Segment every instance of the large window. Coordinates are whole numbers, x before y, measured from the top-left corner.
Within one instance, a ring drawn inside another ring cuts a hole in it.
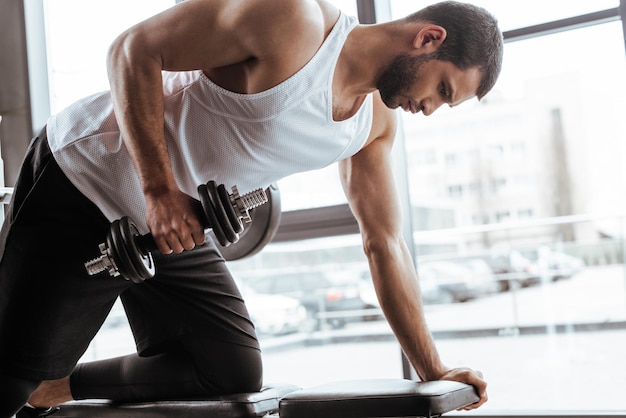
[[[626,338],[626,173],[623,162],[626,155],[626,66],[623,27],[619,20],[603,19],[601,23],[507,43],[503,73],[494,90],[480,102],[468,102],[454,109],[442,108],[431,117],[397,114],[402,127],[398,136],[399,153],[407,165],[398,164],[397,176],[404,195],[411,228],[407,234],[420,276],[428,321],[446,365],[467,366],[484,371],[490,386],[490,401],[480,410],[513,413],[520,411],[566,411],[567,415],[590,410],[603,413],[626,410],[624,342]],[[304,233],[295,240],[274,242],[254,257],[231,263],[261,337],[267,382],[286,381],[305,386],[335,380],[368,377],[402,377],[401,350],[379,311],[358,235],[335,232],[331,224],[328,236],[312,238]],[[171,5],[174,1],[91,2],[46,0],[49,65],[52,109],[56,111],[79,97],[107,88],[103,57],[110,41],[124,28]],[[618,0],[517,2],[488,0],[473,2],[492,10],[506,31],[616,8]],[[323,170],[290,177],[280,182],[284,212],[333,207],[332,218],[342,211],[345,200],[334,165]],[[89,360],[127,353],[135,348],[120,305],[116,307],[83,359]],[[395,19],[433,2],[372,1]],[[350,14],[358,13],[355,0],[334,1]],[[75,19],[76,15],[99,17],[95,19]]]

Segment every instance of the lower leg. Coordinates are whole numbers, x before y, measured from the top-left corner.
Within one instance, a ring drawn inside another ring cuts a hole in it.
[[[259,350],[231,344],[193,338],[166,352],[152,357],[140,357],[136,354],[111,359],[79,364],[70,377],[69,389],[74,399],[109,399],[121,402],[134,402],[183,399],[213,395],[256,391],[260,389],[262,381],[262,368]]]
[[[86,363],[77,365],[72,375],[61,379],[38,382],[33,386],[32,396],[25,394],[22,401],[14,407],[20,408],[27,401],[33,407],[44,408],[61,404],[76,399],[109,399],[119,401],[142,401],[198,395],[202,393],[193,365],[185,357],[169,353],[143,359],[135,354],[116,358]]]
[[[80,364],[76,367],[70,378],[71,391],[75,399],[108,399],[120,402],[134,402],[181,399],[207,394],[198,380],[195,368],[188,355],[182,355],[178,350],[149,357],[140,357],[136,354],[103,360]]]

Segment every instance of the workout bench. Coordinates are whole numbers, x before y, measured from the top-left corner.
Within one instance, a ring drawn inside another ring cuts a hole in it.
[[[328,418],[435,417],[478,401],[478,397],[471,386],[451,381],[416,382],[404,379],[368,379],[335,382],[304,389],[288,384],[267,385],[259,393],[248,393],[211,397],[201,400],[175,401],[163,401],[147,403],[125,404],[118,404],[107,401],[77,401],[61,406],[60,411],[54,414],[55,418],[238,418],[268,417],[285,418]]]

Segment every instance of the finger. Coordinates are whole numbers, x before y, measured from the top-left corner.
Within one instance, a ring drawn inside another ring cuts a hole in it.
[[[168,242],[168,241],[163,238],[158,238],[154,237],[154,239],[160,253],[165,255],[174,253],[173,252],[173,251]]]
[[[169,246],[171,250],[168,254],[179,254],[183,252],[184,251],[184,247],[179,241],[175,242],[171,242],[170,241]]]
[[[170,254],[174,252],[174,247],[172,244],[174,241],[169,233],[165,229],[160,226],[150,228],[150,232],[157,247],[159,252],[165,255]]]
[[[166,237],[167,244],[171,251],[170,253],[165,253],[168,254],[174,253],[177,254],[181,253],[185,250],[184,245],[181,241],[178,234],[174,231],[171,231]]]
[[[196,229],[192,230],[191,235],[193,240],[196,245],[201,245],[205,243],[205,239],[206,239],[204,230],[200,228],[201,229]]]
[[[459,409],[460,410],[471,410],[476,409],[483,405],[488,400],[487,391],[487,383],[484,379],[483,373],[479,371],[468,370],[470,372],[465,374],[464,379],[460,379],[468,384],[472,385],[479,397],[479,400],[476,402]]]
[[[204,244],[205,240],[205,235],[204,231],[200,225],[196,222],[197,223],[187,223],[179,233],[180,242],[183,246],[185,250],[190,250],[194,249],[196,245],[200,245]]]
[[[479,395],[485,393],[487,388],[487,383],[484,379],[483,373],[480,371],[472,371],[467,377],[467,382],[475,387],[477,392]]]
[[[184,248],[184,250],[190,250],[194,249],[197,243],[197,239],[192,235],[191,234],[187,235],[183,238],[181,238],[181,242]]]
[[[165,238],[169,247],[173,253],[179,254],[186,250],[192,250],[196,245],[196,240],[192,235],[192,231],[196,231],[188,221],[173,219],[170,223],[169,229],[166,233]]]
[[[488,396],[486,391],[482,392],[479,396],[479,400],[476,402],[472,404],[466,406],[458,410],[471,410],[479,408],[481,406],[488,401]]]
[[[476,390],[479,395],[479,401],[471,405],[473,406],[472,410],[479,407],[485,403],[488,399],[487,390],[486,391],[487,386],[486,382],[483,380],[479,380],[481,381],[476,382],[475,386]]]

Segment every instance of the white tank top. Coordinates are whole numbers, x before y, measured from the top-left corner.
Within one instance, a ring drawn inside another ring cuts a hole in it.
[[[332,81],[337,59],[348,34],[357,24],[357,19],[342,14],[331,32],[316,54],[301,70],[277,86],[256,94],[239,94],[223,89],[214,83],[201,71],[163,73],[165,113],[165,135],[175,179],[183,192],[197,199],[197,186],[211,180],[224,184],[228,191],[235,184],[242,193],[270,184],[293,173],[322,168],[357,153],[363,146],[370,132],[372,120],[372,98],[370,94],[355,116],[337,123],[332,117]],[[128,215],[134,219],[142,233],[148,232],[145,222],[145,201],[137,174],[119,132],[109,92],[104,92],[83,99],[50,118],[47,125],[47,133],[52,152],[61,169],[78,189],[99,207],[110,221]]]

